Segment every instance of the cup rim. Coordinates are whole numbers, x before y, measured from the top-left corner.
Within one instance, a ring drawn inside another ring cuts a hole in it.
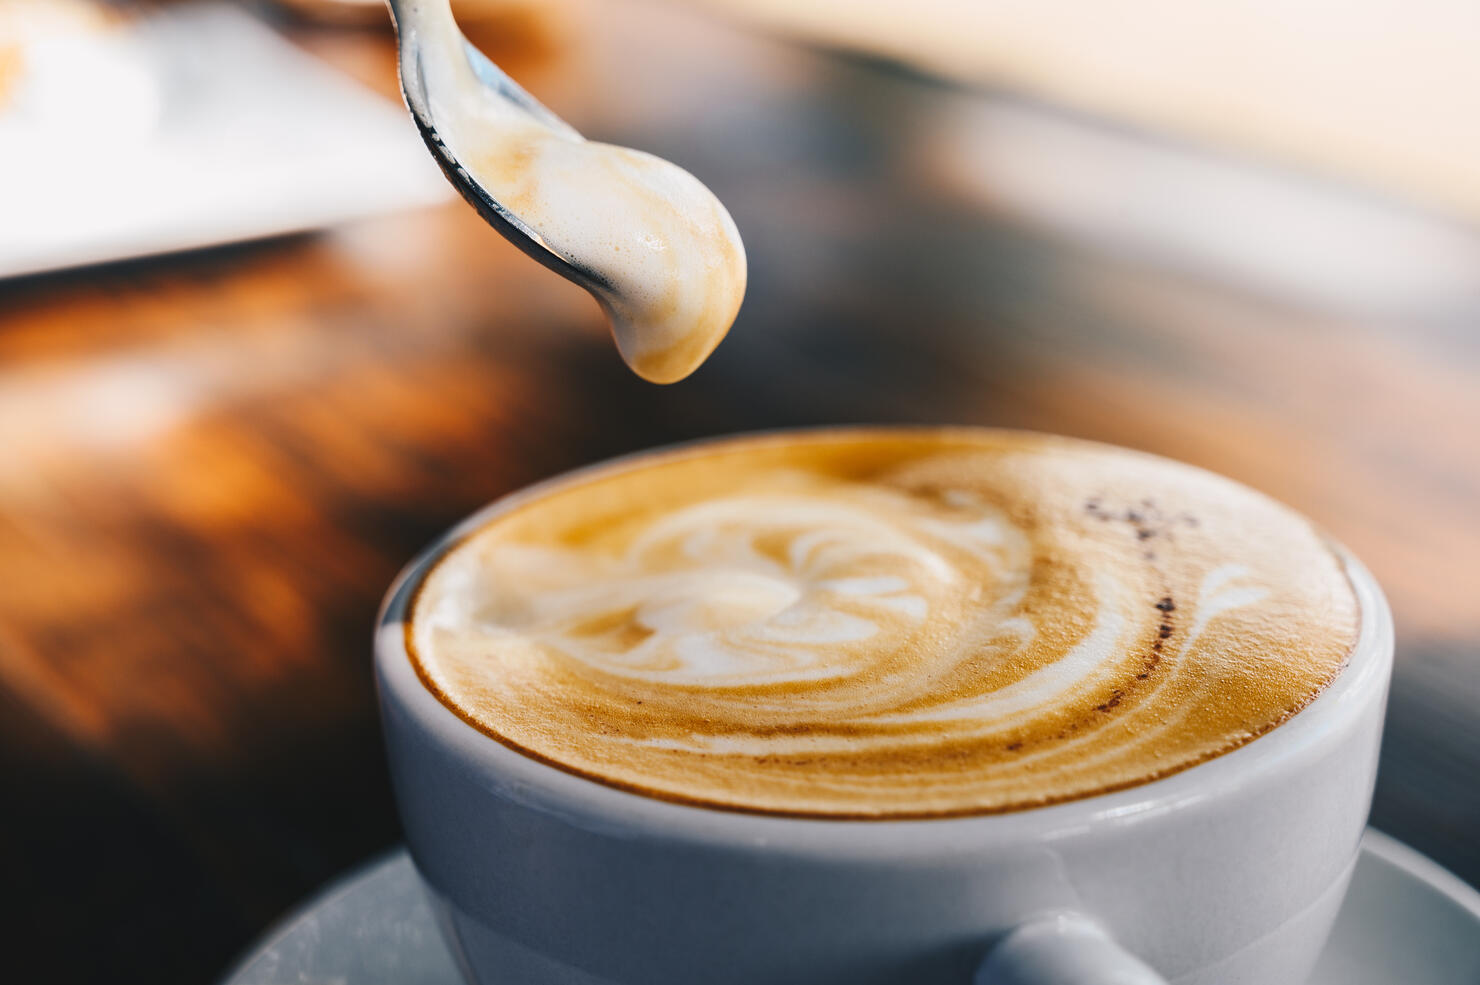
[[[657,457],[746,440],[791,440],[875,431],[1036,433],[1021,430],[977,427],[839,426],[730,434],[646,449],[566,471],[498,498],[451,527],[406,565],[391,584],[377,618],[374,661],[382,704],[393,703],[418,730],[469,774],[504,797],[579,827],[628,838],[656,838],[719,845],[764,845],[771,851],[876,859],[885,847],[892,857],[939,856],[980,850],[984,841],[1052,841],[1094,826],[1135,824],[1232,794],[1256,780],[1297,769],[1341,741],[1339,723],[1351,721],[1385,692],[1393,655],[1393,627],[1389,605],[1371,573],[1347,548],[1327,537],[1355,591],[1360,613],[1359,633],[1348,660],[1334,680],[1297,714],[1239,747],[1166,776],[1120,789],[1049,804],[999,812],[919,818],[847,818],[767,813],[665,799],[613,786],[538,760],[482,732],[447,707],[421,680],[405,644],[405,621],[418,586],[436,563],[457,544],[499,515],[560,487]]]

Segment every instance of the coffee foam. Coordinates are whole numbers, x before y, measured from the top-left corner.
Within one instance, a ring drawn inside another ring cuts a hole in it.
[[[572,131],[551,128],[511,103],[491,96],[467,68],[460,35],[443,0],[437,6],[441,31],[424,38],[439,56],[424,60],[437,128],[464,168],[503,206],[513,213],[551,250],[595,278],[595,295],[608,316],[620,353],[635,373],[652,382],[672,383],[692,373],[724,338],[739,311],[747,281],[747,262],[739,234],[726,208],[704,184],[677,165],[641,151],[584,139]]]
[[[841,431],[731,440],[617,464],[558,483],[500,512],[436,563],[417,594],[407,640],[422,678],[458,715],[506,744],[572,772],[651,795],[721,807],[801,815],[875,817],[931,816],[1009,810],[1089,795],[1152,780],[1240,746],[1299,711],[1340,671],[1356,639],[1358,606],[1340,562],[1306,520],[1251,490],[1188,466],[1110,447],[1038,435],[962,430]]]

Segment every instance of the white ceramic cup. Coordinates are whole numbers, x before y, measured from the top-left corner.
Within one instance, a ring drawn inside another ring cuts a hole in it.
[[[462,721],[421,683],[404,645],[409,601],[431,564],[466,533],[544,489],[540,486],[496,503],[459,526],[404,571],[386,599],[376,638],[376,668],[391,774],[409,848],[464,975],[476,985],[1033,985],[1294,985],[1305,980],[1330,928],[1354,865],[1371,798],[1393,649],[1390,610],[1368,572],[1346,557],[1362,611],[1360,637],[1347,668],[1318,698],[1291,720],[1239,749],[1152,783],[1057,805],[1011,813],[931,820],[822,820],[732,812],[651,799],[575,776],[514,751]]]

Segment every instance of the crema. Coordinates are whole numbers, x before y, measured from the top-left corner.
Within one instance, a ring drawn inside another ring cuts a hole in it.
[[[1340,559],[1305,519],[1254,491],[1195,468],[1122,449],[1047,436],[971,429],[841,430],[734,439],[624,461],[573,476],[509,500],[437,562],[419,588],[406,634],[423,681],[460,717],[508,746],[573,773],[648,795],[723,808],[798,815],[871,818],[939,816],[1012,810],[1091,795],[1156,779],[1241,746],[1300,711],[1340,672],[1358,635],[1358,605]]]

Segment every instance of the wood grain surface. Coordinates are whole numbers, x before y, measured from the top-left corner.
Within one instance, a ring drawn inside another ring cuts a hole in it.
[[[208,982],[297,898],[399,838],[378,736],[369,655],[372,621],[383,590],[409,556],[465,513],[528,482],[617,453],[709,434],[826,422],[955,422],[1025,427],[1101,439],[1174,456],[1234,476],[1305,510],[1363,556],[1390,594],[1399,627],[1398,663],[1374,822],[1475,882],[1480,878],[1480,266],[1381,310],[1273,296],[1208,266],[1189,270],[1038,227],[1009,204],[964,196],[914,151],[922,120],[964,97],[902,72],[742,34],[678,9],[632,3],[480,40],[538,95],[592,135],[645,146],[689,166],[729,203],[751,254],[751,292],[733,335],[690,381],[658,389],[624,370],[591,299],[515,253],[460,204],[293,239],[0,284],[0,831],[7,981]],[[387,35],[287,26],[296,40],[389,95],[395,90]],[[1089,154],[1044,161],[1079,182],[1106,179]],[[1281,229],[1240,230],[1278,263]],[[1445,236],[1474,246],[1473,232],[1446,226]]]

